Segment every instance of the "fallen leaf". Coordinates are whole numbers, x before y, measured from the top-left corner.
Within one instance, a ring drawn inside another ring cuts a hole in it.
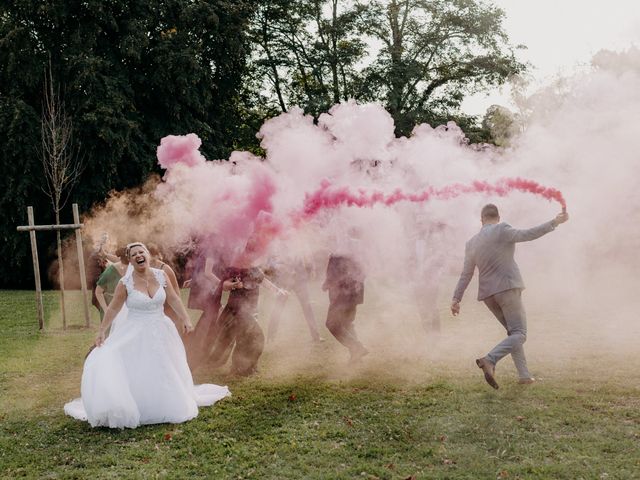
[[[417,477],[415,475],[411,475],[407,477],[403,480],[417,480]]]
[[[395,468],[395,465],[392,463],[388,463],[390,464],[385,465],[386,468],[392,470],[396,469]]]
[[[454,465],[457,463],[453,460],[445,458],[443,461],[443,464],[448,465]]]
[[[349,417],[345,416],[344,415],[343,420],[348,426],[353,427],[353,421]]]
[[[439,437],[439,441],[441,442],[445,442],[447,440],[447,436],[446,435],[442,435]]]
[[[164,438],[165,441],[169,441],[172,440],[172,434],[170,433],[166,433],[163,438]]]
[[[295,393],[291,393],[288,398],[289,401],[292,402],[296,401],[297,399],[297,395]]]
[[[509,475],[508,471],[504,470],[503,470],[498,473],[497,478],[500,479],[508,478],[509,476]]]
[[[517,416],[515,417],[517,421],[521,421],[525,419],[527,417],[521,416]]]

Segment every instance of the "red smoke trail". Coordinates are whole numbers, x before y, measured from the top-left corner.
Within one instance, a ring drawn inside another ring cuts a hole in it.
[[[352,193],[348,187],[333,188],[328,180],[323,181],[319,189],[311,194],[307,194],[302,211],[293,216],[295,221],[303,221],[312,217],[321,210],[335,208],[342,206],[370,207],[376,204],[391,205],[401,201],[420,203],[435,199],[444,200],[455,198],[463,194],[482,193],[490,195],[505,196],[514,191],[530,193],[541,196],[550,201],[554,200],[560,203],[563,209],[566,209],[566,202],[561,192],[553,188],[543,186],[534,181],[518,178],[504,178],[492,184],[485,181],[475,181],[470,184],[454,184],[439,188],[429,187],[420,193],[407,194],[398,189],[389,194],[377,191],[369,193],[363,189],[358,189],[357,193]]]

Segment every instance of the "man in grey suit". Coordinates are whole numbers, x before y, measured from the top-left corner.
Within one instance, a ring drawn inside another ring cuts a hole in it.
[[[519,376],[519,384],[532,384],[535,380],[528,371],[523,346],[526,339],[526,317],[521,298],[521,292],[525,287],[518,267],[514,259],[515,243],[534,240],[554,230],[558,225],[567,221],[569,217],[565,210],[552,220],[530,229],[518,230],[505,223],[500,223],[498,208],[492,204],[486,204],[481,211],[482,229],[467,242],[463,269],[452,299],[451,309],[453,316],[460,312],[460,302],[477,266],[479,273],[479,283],[478,300],[483,301],[507,331],[508,336],[484,357],[476,360],[478,367],[483,370],[485,380],[495,389],[499,388],[495,378],[495,364],[506,355],[511,354]]]

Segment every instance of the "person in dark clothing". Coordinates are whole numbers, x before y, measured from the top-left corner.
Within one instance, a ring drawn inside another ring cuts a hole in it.
[[[325,282],[322,287],[323,291],[328,291],[330,303],[328,310],[326,324],[327,328],[338,341],[349,349],[352,363],[357,362],[369,352],[358,339],[354,327],[357,305],[362,304],[364,300],[364,274],[361,267],[352,256],[342,255],[331,255],[328,262]]]
[[[210,355],[211,365],[220,366],[224,365],[231,355],[231,373],[244,376],[250,375],[256,371],[258,362],[264,347],[264,335],[257,321],[257,309],[260,284],[265,280],[263,272],[257,267],[244,268],[230,267],[224,271],[221,285],[218,289],[220,297],[223,291],[229,291],[228,300],[216,323],[217,330],[212,351]]]
[[[191,278],[184,282],[184,287],[190,289],[187,305],[189,309],[193,309],[202,311],[194,330],[185,340],[188,362],[190,367],[193,371],[207,359],[215,334],[216,322],[221,306],[221,295],[217,290],[221,283],[220,277],[224,267],[211,248],[200,241],[196,247],[192,270]]]
[[[260,285],[263,284],[280,295],[289,295],[286,291],[278,287],[265,277],[264,273],[259,266],[259,259],[264,256],[273,234],[268,222],[256,227],[248,239],[242,252],[234,257],[221,275],[221,281],[216,291],[215,299],[219,303],[223,291],[230,291],[227,303],[216,321],[213,345],[209,359],[213,366],[223,366],[231,355],[231,374],[247,376],[257,372],[257,364],[264,347],[264,334],[256,319]]]

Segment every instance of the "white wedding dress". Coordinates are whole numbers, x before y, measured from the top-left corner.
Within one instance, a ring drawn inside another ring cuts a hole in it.
[[[127,290],[126,308],[117,315],[117,328],[113,329],[103,345],[92,350],[85,361],[81,384],[81,397],[66,404],[64,410],[66,414],[75,418],[88,421],[93,427],[100,426],[115,428],[134,428],[140,425],[163,423],[180,423],[195,418],[198,413],[198,406],[208,406],[231,394],[227,387],[210,384],[194,386],[183,343],[172,321],[164,315],[163,308],[165,298],[166,276],[161,270],[151,269],[160,285],[153,298],[142,292],[134,289],[131,271],[121,279]]]

